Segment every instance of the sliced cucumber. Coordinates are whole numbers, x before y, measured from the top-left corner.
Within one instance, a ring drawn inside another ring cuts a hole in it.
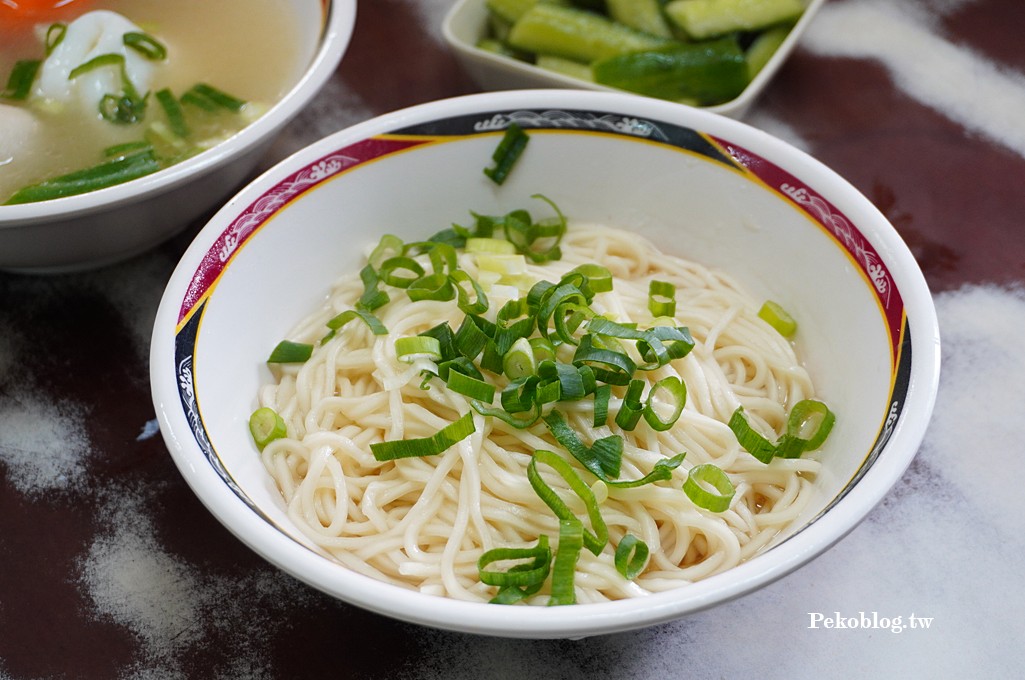
[[[536,65],[541,68],[557,73],[585,81],[593,82],[594,78],[591,69],[589,65],[560,57],[548,55],[538,55],[536,61]]]
[[[748,48],[746,52],[749,79],[753,79],[769,61],[784,41],[791,30],[791,26],[787,25],[766,30],[757,36]]]
[[[722,35],[737,31],[757,31],[777,24],[796,21],[806,8],[800,0],[673,0],[663,7],[668,18],[694,39],[699,40]]]
[[[674,45],[658,49],[620,55],[594,62],[592,66],[595,82],[649,96],[676,101],[688,100],[706,104],[714,104],[733,99],[741,93],[748,83],[746,58],[735,38],[731,36],[710,41]]]
[[[515,48],[531,52],[553,55],[581,62],[588,62],[631,52],[654,49],[672,43],[667,39],[650,35],[614,22],[609,19],[591,12],[539,2],[525,12],[513,26],[508,38],[510,44]]]
[[[661,3],[657,0],[606,0],[607,13],[613,20],[636,29],[650,34],[667,38],[672,37],[671,29],[662,11]]]

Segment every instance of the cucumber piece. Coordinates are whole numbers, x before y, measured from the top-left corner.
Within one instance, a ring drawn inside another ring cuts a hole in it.
[[[521,50],[558,56],[581,62],[588,62],[625,53],[661,47],[671,43],[668,39],[652,36],[614,22],[607,18],[587,11],[543,3],[539,3],[530,8],[513,26],[508,39],[510,45]]]
[[[700,40],[727,34],[736,31],[757,31],[780,23],[796,21],[804,11],[805,7],[801,0],[672,0],[664,8],[667,17],[694,39]]]
[[[621,55],[597,61],[591,64],[595,82],[648,96],[675,101],[690,100],[706,105],[720,103],[734,98],[740,94],[748,83],[746,58],[735,37],[729,36],[710,41],[681,44],[658,49]]]
[[[486,0],[486,6],[489,11],[511,24],[518,20],[526,11],[539,2],[544,3],[564,5],[568,5],[571,0]]]
[[[555,56],[542,54],[537,56],[536,62],[536,66],[580,80],[591,82],[595,81],[594,80],[590,65]]]
[[[769,29],[759,34],[747,48],[746,57],[749,79],[753,79],[758,74],[779,48],[791,30],[791,26],[781,26]]]
[[[607,12],[613,20],[636,29],[650,34],[667,38],[672,37],[672,33],[669,25],[663,14],[659,0],[606,0]]]

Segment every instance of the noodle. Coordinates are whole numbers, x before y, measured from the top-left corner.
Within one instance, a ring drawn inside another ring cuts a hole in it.
[[[375,312],[390,333],[376,337],[364,324],[352,323],[320,345],[327,321],[356,304],[364,286],[355,274],[339,278],[324,305],[296,328],[289,339],[316,345],[309,361],[276,367],[276,381],[258,391],[259,406],[273,408],[287,423],[288,436],[269,442],[262,451],[264,465],[282,493],[289,517],[315,542],[351,569],[397,585],[460,600],[488,601],[497,589],[481,582],[476,561],[485,551],[498,547],[528,548],[542,535],[559,537],[559,521],[528,482],[527,468],[535,449],[562,450],[541,421],[524,430],[471,410],[468,399],[435,381],[424,389],[421,363],[408,364],[396,358],[395,338],[422,333],[445,320],[455,328],[463,317],[455,302],[411,301],[400,294]],[[614,321],[649,323],[648,284],[654,278],[674,284],[679,302],[675,322],[690,329],[696,345],[690,353],[648,373],[649,384],[673,375],[683,380],[689,395],[677,424],[662,433],[642,425],[622,433],[610,415],[608,426],[592,427],[589,401],[559,404],[568,423],[589,443],[612,434],[623,434],[622,479],[636,479],[650,472],[658,461],[686,452],[683,464],[673,471],[671,480],[634,487],[596,488],[611,541],[598,556],[581,550],[575,577],[576,602],[586,603],[633,597],[686,585],[728,569],[760,552],[798,515],[810,497],[819,463],[809,459],[776,459],[765,465],[743,450],[726,422],[740,405],[754,429],[781,433],[793,404],[813,396],[813,387],[790,342],[757,316],[759,305],[724,274],[663,254],[635,234],[593,225],[573,225],[563,237],[561,260],[527,267],[529,277],[553,281],[582,263],[600,263],[614,275],[614,291],[596,294],[593,309]],[[371,443],[428,437],[470,412],[476,431],[441,454],[380,462],[368,451]],[[711,462],[728,474],[737,491],[729,508],[719,514],[697,507],[680,487],[690,467]],[[651,551],[644,571],[627,581],[612,563],[616,544],[628,533],[642,540]],[[459,252],[459,267],[475,278],[479,275],[474,255]],[[571,494],[560,494],[588,528],[583,502]],[[566,483],[550,470],[538,469],[551,488],[566,490]],[[624,390],[615,388],[609,411],[616,412]],[[545,589],[528,598],[527,603],[548,601]],[[593,479],[576,461],[564,455],[585,479]]]

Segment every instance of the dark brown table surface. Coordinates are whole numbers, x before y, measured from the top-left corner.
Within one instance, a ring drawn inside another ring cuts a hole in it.
[[[1011,677],[1022,668],[1023,542],[1020,495],[1001,488],[1024,482],[1022,418],[972,423],[1023,402],[1020,338],[1025,334],[1025,84],[1025,4],[1019,0],[831,0],[746,120],[797,144],[850,180],[884,212],[909,244],[934,292],[952,370],[943,380],[932,434],[897,489],[847,539],[800,571],[740,601],[651,629],[579,641],[500,640],[426,629],[370,614],[321,594],[269,566],[226,531],[191,494],[156,432],[148,379],[149,331],[163,285],[200,223],[150,253],[99,271],[43,277],[0,272],[0,680],[51,678],[521,678],[792,677]],[[441,40],[440,23],[449,0],[365,0],[359,4],[355,35],[340,68],[313,105],[292,124],[265,163],[341,127],[402,107],[477,90]],[[826,630],[809,628],[810,612],[853,616],[860,612],[931,618],[927,630]],[[956,362],[975,345],[1019,348],[964,369]],[[948,444],[963,438],[978,464],[962,464]],[[953,398],[975,388],[992,407],[966,406]]]

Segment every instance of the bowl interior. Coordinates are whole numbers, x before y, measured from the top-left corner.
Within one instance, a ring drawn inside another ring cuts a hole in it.
[[[362,579],[322,556],[288,519],[281,496],[265,472],[246,429],[258,387],[271,379],[264,362],[269,350],[303,317],[323,300],[336,277],[361,267],[360,259],[385,231],[414,241],[455,223],[467,224],[470,211],[498,214],[517,208],[543,209],[533,194],[544,193],[571,219],[614,225],[643,234],[667,251],[726,271],[746,285],[753,297],[776,299],[800,321],[798,344],[820,394],[837,414],[837,426],[823,449],[814,454],[824,462],[816,499],[776,545],[796,537],[848,494],[878,459],[907,396],[911,359],[909,322],[892,266],[887,224],[857,192],[813,160],[758,131],[712,115],[679,123],[672,106],[655,106],[649,118],[615,107],[635,98],[610,95],[607,108],[577,109],[548,106],[432,109],[375,120],[329,137],[264,175],[218,214],[187,253],[166,292],[154,337],[154,393],[171,412],[163,432],[178,463],[199,495],[230,528],[279,566],[301,572],[296,562],[270,554],[265,538],[281,548],[281,537],[306,547],[319,575],[297,574],[329,592],[395,616],[417,618],[386,603],[363,602],[358,592]],[[531,136],[529,146],[503,187],[496,186],[481,173],[508,122],[517,121]],[[890,453],[901,472],[915,451]],[[777,570],[794,568],[803,558],[781,557]],[[635,625],[645,616],[638,608],[637,619],[619,619],[617,626]],[[749,562],[768,559],[779,547]],[[681,591],[658,596],[687,598]],[[438,612],[451,604],[435,601]]]

